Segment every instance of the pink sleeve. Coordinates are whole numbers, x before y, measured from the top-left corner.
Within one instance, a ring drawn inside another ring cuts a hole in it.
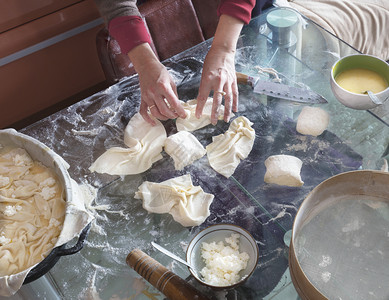
[[[113,19],[109,22],[108,29],[112,37],[120,44],[121,52],[126,54],[135,47],[143,43],[147,43],[151,44],[151,39],[147,29],[141,17],[137,16],[121,16]]]
[[[223,14],[231,16],[236,18],[242,21],[246,24],[250,23],[251,17],[251,12],[255,6],[256,2],[255,0],[222,0],[218,8],[218,16],[219,16]]]

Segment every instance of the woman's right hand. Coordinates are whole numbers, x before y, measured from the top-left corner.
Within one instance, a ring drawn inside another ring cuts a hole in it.
[[[128,54],[139,76],[141,95],[140,113],[145,120],[150,124],[155,125],[155,122],[149,114],[160,120],[174,119],[178,117],[185,118],[186,114],[178,98],[177,93],[176,86],[172,78],[163,64],[161,64],[149,45],[145,43],[138,46],[131,50]]]

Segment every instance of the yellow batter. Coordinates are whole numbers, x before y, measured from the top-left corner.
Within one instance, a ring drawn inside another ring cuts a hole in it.
[[[349,91],[354,93],[363,94],[369,90],[374,93],[378,93],[384,90],[388,87],[388,82],[382,76],[375,72],[367,69],[355,68],[343,72],[336,76],[335,80],[341,87]]]

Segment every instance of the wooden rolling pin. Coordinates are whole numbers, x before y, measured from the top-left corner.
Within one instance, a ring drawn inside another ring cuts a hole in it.
[[[211,300],[205,296],[191,285],[180,277],[175,274],[139,249],[135,249],[128,254],[126,261],[127,264],[131,267],[139,274],[165,295],[169,300],[182,300],[186,299],[191,300]]]

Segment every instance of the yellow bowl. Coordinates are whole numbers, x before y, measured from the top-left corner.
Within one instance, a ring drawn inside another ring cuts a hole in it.
[[[347,70],[358,68],[374,71],[380,75],[389,83],[389,65],[384,61],[374,56],[361,54],[352,55],[346,56],[338,60],[332,67],[330,81],[332,91],[339,102],[350,108],[361,110],[371,109],[379,105],[373,102],[367,94],[360,94],[351,92],[345,89],[338,84],[335,79],[339,74]],[[378,93],[374,94],[382,103],[389,99],[389,86],[386,89]]]

